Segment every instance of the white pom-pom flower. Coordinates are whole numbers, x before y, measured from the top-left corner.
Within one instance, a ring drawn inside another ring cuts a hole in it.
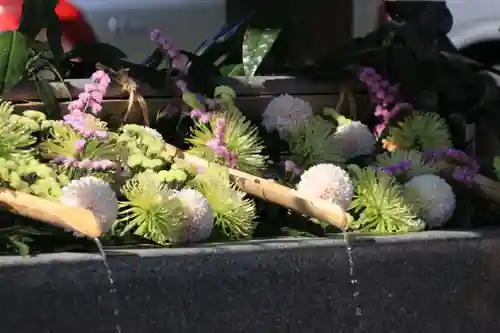
[[[72,180],[68,185],[62,188],[62,194],[60,198],[60,202],[69,206],[78,207],[90,210],[97,218],[101,225],[101,229],[105,232],[109,231],[116,220],[118,211],[118,202],[114,191],[108,183],[98,178],[91,176],[87,176],[76,180]]]
[[[338,204],[345,210],[348,209],[352,200],[354,189],[353,184],[347,172],[341,168],[333,164],[318,164],[308,169],[301,175],[301,179],[297,186],[298,192],[312,198],[316,198],[321,199]]]
[[[348,159],[363,155],[369,155],[373,153],[376,143],[376,139],[366,125],[358,121],[352,121],[352,122],[338,126],[336,130],[336,136],[339,140],[340,146],[346,159]]]
[[[276,130],[282,138],[286,137],[287,132],[292,131],[305,123],[313,117],[313,111],[311,105],[307,102],[300,98],[286,94],[276,97],[271,100],[264,111],[262,123],[266,130],[269,132]]]
[[[214,220],[212,207],[210,205],[205,196],[196,190],[192,189],[183,189],[176,193],[176,197],[182,202],[187,219],[185,223],[186,231],[182,240],[180,241],[187,242],[198,242],[206,239],[210,236],[214,226]]]
[[[434,228],[444,225],[452,216],[456,207],[456,201],[455,196],[451,187],[443,178],[435,175],[420,175],[413,178],[404,185],[405,193],[407,198],[419,205],[421,211],[420,213],[421,217],[429,227]]]

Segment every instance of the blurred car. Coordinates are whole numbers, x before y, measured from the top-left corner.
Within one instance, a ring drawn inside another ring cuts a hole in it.
[[[63,39],[63,46],[67,50],[77,43],[85,42],[90,43],[97,41],[110,44],[119,48],[134,62],[140,61],[155,47],[149,39],[150,31],[159,29],[180,48],[193,51],[198,47],[200,43],[216,34],[226,20],[226,0],[60,0],[56,12],[62,23]],[[22,0],[0,0],[0,31],[10,30],[18,28],[22,7]],[[44,31],[37,39],[45,39]]]
[[[500,65],[500,1],[496,0],[475,0],[471,1],[465,0],[445,0],[453,15],[454,23],[453,27],[448,36],[457,48],[465,55],[473,59],[492,66]]]

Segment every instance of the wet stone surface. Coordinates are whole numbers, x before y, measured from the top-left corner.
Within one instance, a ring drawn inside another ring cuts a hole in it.
[[[92,333],[116,332],[117,318],[123,333],[144,333],[167,332],[180,333],[235,332],[262,333],[291,332],[306,333],[381,332],[385,333],[500,332],[500,232],[495,231],[483,236],[470,233],[448,232],[423,233],[416,235],[354,241],[353,256],[355,268],[356,291],[351,283],[347,257],[343,240],[281,240],[253,242],[240,245],[209,246],[190,249],[119,251],[108,255],[117,290],[116,295],[111,294],[106,270],[98,255],[60,254],[26,259],[0,257],[0,317],[4,333]],[[357,307],[362,307],[362,316],[356,316]],[[354,303],[354,291],[359,293]]]

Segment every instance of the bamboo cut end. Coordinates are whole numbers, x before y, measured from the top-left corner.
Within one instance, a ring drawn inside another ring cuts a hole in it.
[[[101,236],[103,232],[100,222],[92,212],[86,209],[68,206],[63,204],[45,199],[32,195],[4,188],[0,188],[0,204],[4,204],[4,208],[14,213],[58,227],[65,229],[71,229],[88,237],[97,238]]]

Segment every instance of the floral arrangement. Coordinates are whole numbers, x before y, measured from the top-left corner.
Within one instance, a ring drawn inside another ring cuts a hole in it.
[[[0,186],[91,211],[106,234],[100,239],[108,244],[143,243],[166,246],[208,241],[268,237],[298,233],[321,235],[344,231],[376,233],[403,233],[443,227],[455,218],[461,193],[472,185],[479,169],[477,163],[461,151],[454,148],[447,120],[438,114],[415,109],[406,102],[398,84],[391,83],[373,68],[360,68],[357,79],[366,86],[378,124],[369,125],[343,116],[333,108],[315,110],[306,100],[286,94],[271,99],[258,121],[248,119],[238,108],[235,91],[227,86],[218,86],[207,92],[208,85],[194,79],[192,68],[199,68],[192,55],[178,49],[156,29],[149,38],[157,46],[151,69],[165,63],[166,75],[174,80],[185,110],[156,121],[144,118],[145,126],[138,124],[114,124],[103,121],[103,98],[112,80],[105,70],[97,70],[78,98],[68,104],[67,113],[59,120],[37,111],[28,111],[18,114],[11,103],[4,101],[0,103],[0,113],[4,126],[0,131]],[[265,194],[259,197],[249,195],[232,176],[231,170],[265,178],[294,190],[298,196],[337,207],[348,214],[348,224],[341,230],[314,216],[305,216],[268,202]],[[14,249],[24,253],[30,244],[37,249],[40,238],[57,236],[71,244],[88,240],[74,230],[57,230],[17,216],[0,233],[8,250]],[[178,156],[171,142],[174,136],[177,146],[180,140],[185,153],[207,162],[203,168],[195,167]],[[110,69],[109,74],[117,80],[116,72]],[[493,168],[500,170],[497,160]]]
[[[453,217],[457,204],[455,192],[457,186],[468,187],[479,168],[467,155],[451,147],[451,136],[445,121],[438,114],[416,111],[405,105],[409,113],[396,123],[390,117],[401,110],[399,99],[387,95],[390,87],[373,69],[363,69],[359,78],[371,88],[376,116],[380,117],[382,126],[375,126],[374,132],[363,123],[343,117],[333,109],[316,110],[306,101],[290,95],[274,97],[263,112],[260,124],[251,121],[237,108],[235,91],[225,85],[217,87],[211,99],[183,89],[182,98],[189,112],[178,116],[181,121],[189,121],[188,131],[184,134],[188,153],[210,162],[206,168],[195,170],[171,153],[160,129],[130,123],[111,129],[99,117],[103,109],[103,97],[112,79],[102,70],[96,71],[82,93],[68,105],[68,113],[60,120],[48,120],[42,112],[26,111],[17,115],[11,103],[1,102],[0,115],[5,125],[1,132],[0,178],[2,186],[92,211],[105,231],[104,242],[118,243],[130,240],[150,243],[162,246],[183,244],[219,239],[240,239],[258,236],[262,218],[273,209],[270,205],[243,192],[230,178],[228,167],[266,178],[273,167],[280,171],[272,175],[275,181],[295,189],[301,195],[340,206],[350,216],[347,229],[354,232],[399,233],[442,227]],[[328,224],[312,218],[306,222],[334,232]],[[82,238],[80,234],[65,229],[60,236]],[[20,245],[18,235],[10,235],[11,245]],[[276,154],[268,146],[279,147],[280,153]]]

